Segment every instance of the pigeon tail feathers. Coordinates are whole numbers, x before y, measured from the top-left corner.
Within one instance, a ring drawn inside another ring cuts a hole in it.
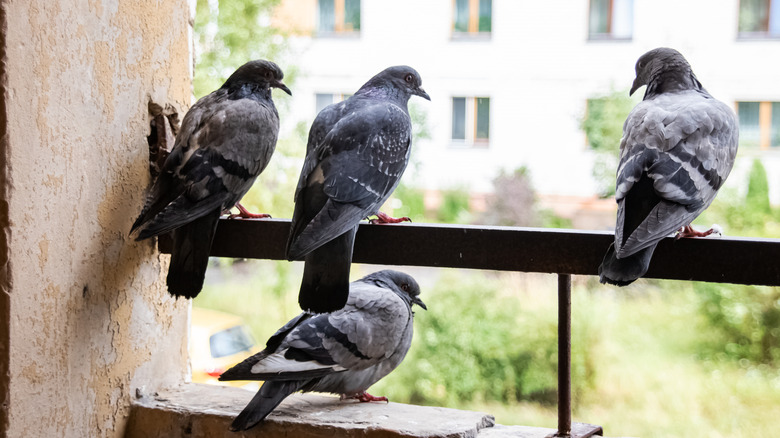
[[[233,421],[230,428],[233,431],[243,431],[251,428],[267,417],[286,397],[297,391],[308,382],[305,380],[294,380],[290,381],[268,381],[264,383],[249,403]]]
[[[172,232],[173,246],[171,253],[171,260],[167,278],[168,292],[177,297],[195,298],[202,289],[213,239],[221,211],[215,210],[212,214],[204,216],[176,229]]]
[[[611,243],[607,252],[598,270],[599,275],[599,279],[602,284],[610,284],[618,286],[625,286],[630,284],[647,272],[654,251],[657,245],[657,243],[641,250],[625,258],[617,258],[615,252],[614,243]]]
[[[299,303],[302,309],[316,313],[323,313],[332,312],[343,308],[347,301],[349,293],[349,276],[354,242],[357,226],[323,245],[306,255],[304,271],[299,296]]]
[[[169,232],[199,218],[217,212],[217,219],[223,208],[226,198],[225,194],[216,194],[207,198],[194,202],[186,197],[185,195],[181,195],[168,205],[140,230],[136,238],[137,241]]]

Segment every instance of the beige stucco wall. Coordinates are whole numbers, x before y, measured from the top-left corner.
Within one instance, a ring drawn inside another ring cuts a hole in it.
[[[0,437],[5,431],[9,437],[122,436],[131,400],[137,388],[148,393],[183,379],[186,368],[187,302],[170,299],[163,288],[167,257],[159,255],[152,241],[134,243],[126,235],[140,208],[149,179],[148,165],[149,101],[169,106],[182,114],[190,102],[189,6],[186,0],[3,0],[5,64],[2,87],[7,135],[0,146],[0,157],[5,157],[3,200],[9,206],[6,219],[0,207],[0,226],[8,244],[0,237],[0,311],[0,343],[5,332],[11,343],[0,347],[0,403],[7,397],[6,420],[0,413]],[[7,362],[10,379],[1,372]]]

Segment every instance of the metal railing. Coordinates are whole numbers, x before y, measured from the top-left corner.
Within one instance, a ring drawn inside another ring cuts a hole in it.
[[[604,433],[600,426],[578,423],[572,428],[571,413],[571,275],[595,275],[608,246],[614,239],[612,233],[572,230],[425,224],[375,225],[361,224],[356,237],[353,263],[480,269],[558,274],[558,431],[556,437],[588,437]],[[723,237],[702,239],[665,239],[658,245],[646,277],[655,278],[776,286],[780,286],[780,240]],[[220,219],[211,255],[222,257],[285,260],[284,251],[290,224],[290,220],[232,220]],[[170,240],[164,235],[158,244],[162,252],[170,252]]]

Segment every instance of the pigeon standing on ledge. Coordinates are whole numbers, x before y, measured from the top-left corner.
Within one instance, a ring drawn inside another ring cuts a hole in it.
[[[231,430],[237,431],[249,429],[264,419],[289,395],[297,391],[313,391],[340,394],[343,398],[354,398],[363,402],[388,400],[384,397],[375,397],[365,392],[368,388],[395,369],[402,361],[410,348],[413,332],[413,304],[426,308],[419,296],[420,290],[416,281],[406,273],[390,270],[384,270],[369,275],[351,284],[348,302],[344,308],[331,314],[314,315],[304,312],[291,320],[268,339],[265,350],[248,358],[222,374],[218,380],[264,380],[263,385],[250,402],[232,423]]]
[[[282,83],[283,73],[275,63],[263,60],[255,60],[247,63],[237,69],[219,89],[197,101],[186,114],[172,150],[167,158],[142,211],[132,227],[131,234],[136,234],[136,240],[145,239],[172,231],[173,246],[167,279],[168,291],[173,295],[194,298],[202,288],[212,241],[220,215],[225,210],[237,206],[241,217],[268,217],[249,213],[238,203],[267,165],[275,149],[279,127],[279,117],[271,96],[271,87],[278,88],[290,94],[290,90]]]
[[[654,250],[660,240],[677,231],[679,237],[704,237],[715,231],[696,232],[689,224],[711,204],[734,164],[738,143],[738,125],[733,110],[711,96],[697,79],[687,61],[678,51],[668,48],[657,48],[641,56],[636,65],[636,78],[630,91],[632,95],[641,85],[647,85],[643,101],[632,110],[624,124],[617,175],[616,198],[618,209],[614,243],[609,248],[599,269],[600,282],[621,286],[629,284],[646,273]]]
[[[360,221],[371,215],[378,215],[377,223],[392,223],[409,218],[394,219],[378,211],[397,186],[408,162],[412,137],[412,127],[407,105],[409,98],[415,95],[431,100],[421,86],[421,78],[413,68],[406,66],[394,66],[386,69],[372,78],[347,100],[328,106],[319,113],[310,129],[306,156],[295,194],[295,206],[286,252],[288,260],[306,260],[299,296],[301,309],[317,313],[330,312],[342,308],[347,301],[349,290],[349,276],[355,234]]]

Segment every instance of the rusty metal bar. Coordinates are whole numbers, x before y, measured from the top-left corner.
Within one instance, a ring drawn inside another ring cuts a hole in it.
[[[558,274],[558,281],[558,430],[557,437],[571,437],[571,411],[572,405],[571,382],[571,274]]]
[[[353,261],[357,263],[461,268],[584,275],[595,275],[613,235],[607,232],[570,230],[425,224],[374,225],[361,224],[356,239]],[[724,237],[701,239],[663,239],[657,248],[646,277],[729,283],[780,286],[780,240]],[[290,224],[289,220],[230,220],[222,219],[218,227],[212,252],[213,256],[285,260],[284,250]],[[162,252],[170,252],[170,241],[163,235],[159,245]]]

